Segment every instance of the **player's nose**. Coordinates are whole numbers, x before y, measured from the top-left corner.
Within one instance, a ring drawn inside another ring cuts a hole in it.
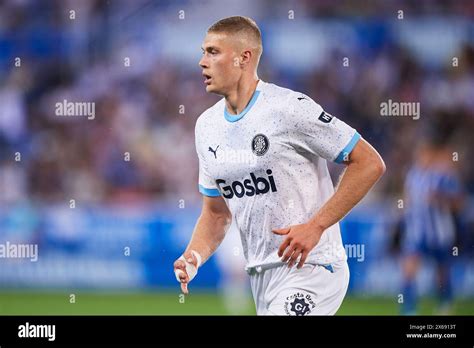
[[[204,69],[204,68],[208,68],[208,64],[206,60],[206,57],[204,56],[200,59],[199,64],[199,66]]]

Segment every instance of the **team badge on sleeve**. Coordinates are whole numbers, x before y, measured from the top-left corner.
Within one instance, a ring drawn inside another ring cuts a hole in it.
[[[267,137],[262,134],[258,134],[253,138],[252,143],[252,152],[258,156],[261,156],[265,154],[268,150],[269,146],[269,141]]]

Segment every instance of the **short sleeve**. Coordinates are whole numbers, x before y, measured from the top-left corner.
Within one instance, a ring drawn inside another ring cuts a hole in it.
[[[195,143],[196,151],[198,156],[199,164],[199,171],[198,188],[200,193],[204,195],[212,197],[216,197],[220,196],[220,192],[217,188],[215,181],[209,173],[207,165],[205,158],[202,153],[200,139],[200,133],[198,125],[196,125],[195,132]]]
[[[294,130],[292,137],[295,145],[300,149],[337,163],[341,163],[345,161],[361,137],[357,131],[344,122],[324,111],[322,107],[306,95],[298,93],[292,93],[288,103],[291,122],[290,128]]]

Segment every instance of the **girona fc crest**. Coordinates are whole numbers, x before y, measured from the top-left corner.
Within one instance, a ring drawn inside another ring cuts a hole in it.
[[[284,309],[286,314],[292,316],[303,316],[309,313],[315,308],[315,304],[313,298],[312,300],[312,295],[308,294],[304,294],[300,292],[294,294],[287,297],[284,305]]]
[[[270,145],[268,138],[263,134],[258,134],[253,138],[252,143],[252,152],[258,156],[262,156],[267,152]]]

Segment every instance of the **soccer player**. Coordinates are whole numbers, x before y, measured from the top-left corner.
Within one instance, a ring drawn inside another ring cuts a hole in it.
[[[188,284],[195,276],[199,267],[212,255],[222,240],[233,218],[240,233],[252,291],[258,315],[334,315],[342,302],[349,283],[349,270],[338,223],[367,193],[385,171],[384,162],[375,150],[350,126],[326,112],[309,96],[262,81],[257,77],[257,69],[262,51],[261,33],[255,22],[249,18],[237,16],[220,20],[209,28],[202,47],[203,55],[199,63],[205,80],[206,91],[222,95],[222,99],[207,110],[198,118],[195,129],[195,141],[199,162],[199,189],[203,196],[202,211],[185,252],[174,264],[174,271],[184,293],[188,294]],[[327,167],[327,160],[343,163],[347,166],[335,192]]]
[[[404,282],[403,287],[404,300],[401,309],[402,314],[409,315],[416,314],[417,297],[415,280],[419,269],[420,263],[424,258],[433,260],[435,265],[437,281],[437,292],[440,301],[438,311],[442,315],[450,314],[452,303],[452,287],[450,279],[450,269],[453,258],[453,248],[456,238],[456,214],[460,212],[463,206],[463,198],[461,186],[452,157],[452,150],[446,142],[447,138],[441,134],[446,131],[446,127],[440,127],[438,132],[442,135],[432,135],[418,149],[414,164],[407,173],[405,184],[405,192],[407,203],[404,220],[404,233],[402,241],[403,265]]]

